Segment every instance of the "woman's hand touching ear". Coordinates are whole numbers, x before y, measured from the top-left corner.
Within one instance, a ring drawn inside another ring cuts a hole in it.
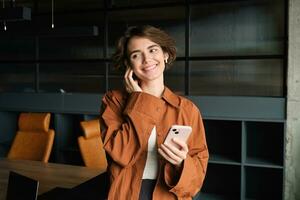
[[[125,87],[128,93],[137,92],[142,92],[142,90],[140,86],[139,85],[138,80],[134,80],[133,77],[133,73],[134,73],[132,69],[129,67],[128,66],[126,72],[124,76],[125,83]]]

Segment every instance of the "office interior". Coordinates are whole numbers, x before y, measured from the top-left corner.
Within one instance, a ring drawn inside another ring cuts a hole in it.
[[[53,146],[49,159],[50,163],[84,166],[77,139],[84,134],[79,122],[98,119],[102,95],[109,90],[120,88],[123,83],[122,73],[113,69],[111,59],[117,40],[128,26],[149,24],[161,28],[166,31],[175,39],[178,52],[176,61],[173,67],[165,72],[165,84],[172,90],[191,99],[199,108],[203,117],[210,156],[207,174],[201,193],[201,200],[218,199],[277,199],[293,200],[300,199],[300,161],[297,157],[300,152],[300,72],[300,0],[100,0],[73,1],[59,0],[3,0],[2,10],[9,8],[12,15],[6,14],[1,17],[0,34],[0,157],[6,158],[18,129],[18,121],[20,114],[30,112],[51,114],[50,126],[55,132]]]

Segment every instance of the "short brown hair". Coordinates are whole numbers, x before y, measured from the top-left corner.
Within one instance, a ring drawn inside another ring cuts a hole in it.
[[[176,51],[175,40],[168,34],[162,30],[155,27],[148,25],[144,25],[146,26],[133,26],[128,28],[124,34],[118,41],[116,49],[116,52],[113,54],[112,59],[115,68],[118,69],[123,69],[127,66],[125,66],[125,62],[130,63],[129,58],[127,54],[127,49],[129,40],[134,37],[144,37],[156,43],[161,47],[163,51],[169,55],[168,62],[166,66],[167,67],[168,67],[175,61],[176,57]]]

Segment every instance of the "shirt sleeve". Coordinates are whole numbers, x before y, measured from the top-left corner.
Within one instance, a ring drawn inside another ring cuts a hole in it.
[[[140,92],[134,92],[130,94],[126,102],[123,101],[112,92],[108,92],[103,98],[102,103],[102,110],[101,121],[104,128],[102,131],[102,138],[104,142],[104,148],[113,161],[124,167],[129,165],[133,165],[147,147],[147,141],[154,126],[162,116],[161,110],[162,112],[163,101],[156,97],[146,93]]]
[[[192,121],[192,128],[193,128],[191,136],[188,141],[188,145],[189,151],[187,157],[183,162],[183,165],[181,169],[176,169],[176,167],[170,163],[166,163],[164,170],[164,176],[166,184],[168,185],[170,189],[169,191],[173,193],[180,199],[189,199],[197,194],[201,188],[204,180],[208,163],[209,154],[206,142],[205,132],[203,124],[202,118],[198,109],[194,106],[195,110],[194,115]]]

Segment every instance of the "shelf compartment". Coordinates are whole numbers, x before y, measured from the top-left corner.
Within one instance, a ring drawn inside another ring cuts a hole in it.
[[[98,115],[86,114],[83,116],[83,120],[86,121],[92,120],[99,119],[100,116]]]
[[[201,193],[200,195],[200,199],[203,200],[230,200],[232,199],[225,196],[213,194]]]
[[[0,144],[0,157],[6,157],[10,149],[10,148],[12,141],[12,140],[10,141],[1,141]]]
[[[0,157],[6,157],[9,150],[12,142],[17,132],[18,128],[18,124],[19,112],[0,112],[0,121],[2,122],[0,125],[0,131],[1,129],[0,136]]]
[[[182,61],[177,61],[176,59],[176,61],[169,69],[165,71],[165,75],[164,79],[167,86],[173,91],[177,94],[182,95],[184,95],[185,87],[185,77],[184,79],[185,71],[185,63]]]
[[[209,151],[211,156],[211,161],[240,162],[241,160],[241,121],[211,120],[204,120],[204,124],[206,133],[206,137]]]
[[[231,60],[206,60],[190,61],[190,95],[213,96],[263,96],[276,97],[283,96],[284,83],[283,80],[283,69],[284,63],[282,59],[253,59]]]
[[[281,165],[277,165],[272,162],[270,162],[264,159],[254,158],[247,158],[245,165],[246,166],[262,167],[269,168],[283,169],[283,166]]]
[[[277,167],[283,166],[283,160],[284,154],[283,156],[284,142],[284,123],[270,122],[246,122],[246,139],[247,137],[246,146],[246,155],[245,164],[258,165],[268,165],[272,166]]]
[[[239,166],[231,165],[226,165],[209,163],[207,172],[205,180],[200,195],[201,199],[221,199],[223,200],[228,199],[233,200],[240,199],[240,191],[241,169]],[[228,181],[230,181],[230,184],[228,184]]]
[[[68,164],[74,165],[85,166],[83,161],[79,150],[73,149],[69,148],[71,149],[65,148],[67,149],[61,149],[60,151],[61,155],[60,158],[59,163]]]
[[[186,9],[182,6],[168,7],[147,8],[130,10],[129,13],[128,10],[113,10],[107,14],[109,23],[108,30],[108,54],[109,56],[113,54],[115,46],[115,43],[124,31],[128,26],[150,24],[156,27],[160,27],[167,32],[173,37],[176,42],[177,52],[177,56],[184,56],[186,51],[185,36],[186,31],[185,26],[185,21]],[[154,16],[153,13],[157,13]],[[168,10],[168,12],[165,11]]]
[[[210,153],[209,160],[210,163],[222,164],[235,165],[239,165],[240,167],[241,163],[239,162],[236,162],[238,161],[232,159],[232,158],[221,155],[213,154]]]
[[[65,163],[69,164],[82,165],[82,161],[81,156],[79,151],[74,151],[74,149],[79,149],[77,139],[81,134],[82,136],[82,131],[80,127],[80,122],[84,120],[84,115],[82,114],[55,114],[54,126],[56,131],[55,141],[54,146],[55,151],[54,160],[59,163]]]
[[[84,120],[84,119],[83,115],[79,114],[55,114],[55,119],[54,123],[55,128],[57,131],[56,136],[59,141],[59,147],[62,148],[68,148],[77,147],[77,137],[81,135],[82,131],[80,127],[80,122]]]
[[[82,67],[82,63],[74,61],[68,62],[61,61],[63,62],[49,63],[40,63],[40,86],[39,90],[42,92],[70,93],[100,93],[105,91],[105,62],[95,62],[85,63],[85,67]]]
[[[190,10],[190,24],[191,30],[190,41],[190,54],[193,56],[226,55],[247,54],[251,55],[270,54],[281,54],[284,50],[284,23],[285,25],[284,18],[285,13],[284,6],[284,1],[256,1],[217,1],[208,1],[216,3],[196,4],[191,5]],[[196,1],[200,3],[204,1]],[[273,14],[268,14],[268,11]]]
[[[281,169],[264,168],[256,167],[246,167],[245,174],[246,195],[245,199],[263,199],[282,200],[283,184],[283,170]]]

